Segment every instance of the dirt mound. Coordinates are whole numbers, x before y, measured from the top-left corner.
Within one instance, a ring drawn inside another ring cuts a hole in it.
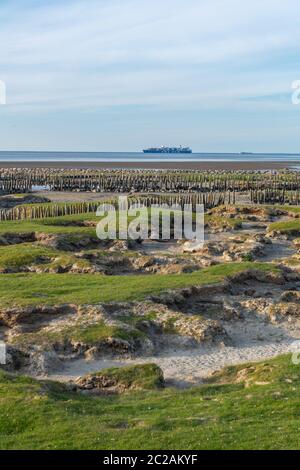
[[[33,323],[40,322],[43,320],[49,320],[54,317],[60,315],[64,315],[72,313],[76,313],[78,309],[75,305],[71,305],[48,306],[17,307],[5,309],[0,309],[0,324],[11,328],[23,323]]]
[[[137,365],[120,368],[105,369],[97,373],[89,374],[83,377],[78,378],[75,383],[78,389],[90,392],[119,393],[123,393],[127,391],[136,390],[159,389],[165,387],[163,372],[156,364],[144,364],[142,365]]]
[[[19,232],[20,233],[11,233],[7,232],[0,236],[0,246],[13,245],[17,244],[35,242],[36,240],[36,235],[34,232],[26,233],[28,232],[23,233]]]

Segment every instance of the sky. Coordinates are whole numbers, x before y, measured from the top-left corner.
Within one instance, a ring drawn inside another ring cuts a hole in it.
[[[115,0],[0,0],[0,80],[6,84],[6,105],[0,105],[0,150],[125,151],[139,151],[148,146],[171,145],[188,145],[199,152],[300,152],[300,106],[292,103],[292,83],[300,78],[300,24],[299,1],[293,0]]]

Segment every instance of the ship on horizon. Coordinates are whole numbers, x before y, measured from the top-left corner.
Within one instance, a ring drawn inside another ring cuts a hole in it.
[[[177,147],[170,147],[163,146],[159,147],[151,147],[143,150],[144,153],[158,153],[177,154],[190,154],[192,153],[192,149],[189,147],[185,147],[181,146]]]

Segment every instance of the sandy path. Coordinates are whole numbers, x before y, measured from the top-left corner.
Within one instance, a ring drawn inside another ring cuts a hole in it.
[[[268,359],[291,351],[291,346],[293,342],[300,339],[300,322],[292,323],[286,322],[274,325],[257,316],[253,317],[245,320],[232,322],[225,322],[224,325],[233,342],[232,346],[220,346],[202,347],[190,350],[166,349],[158,355],[138,358],[133,360],[127,359],[114,360],[104,359],[87,361],[82,359],[69,363],[61,371],[51,374],[48,378],[64,382],[75,379],[79,376],[109,367],[118,367],[133,364],[140,364],[148,362],[154,362],[162,368],[167,383],[185,386],[201,383],[205,377],[225,366]]]

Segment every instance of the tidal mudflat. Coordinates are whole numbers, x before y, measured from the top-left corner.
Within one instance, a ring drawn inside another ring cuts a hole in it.
[[[56,191],[54,200],[51,192],[7,192],[0,197],[2,220],[0,224],[0,339],[6,344],[7,358],[0,376],[3,409],[11,413],[8,421],[2,423],[2,448],[56,448],[135,448],[149,435],[149,448],[163,444],[164,448],[178,447],[179,437],[186,448],[208,448],[203,435],[211,434],[210,448],[259,447],[298,446],[297,433],[291,434],[296,421],[291,418],[286,436],[276,430],[286,425],[287,415],[298,404],[300,375],[297,365],[292,363],[290,354],[300,337],[300,209],[297,204],[297,174],[277,174],[277,186],[268,192],[261,187],[254,189],[263,176],[259,174],[241,178],[238,189],[226,186],[225,191],[202,183],[202,196],[206,193],[205,244],[199,248],[187,240],[99,240],[96,235],[97,218],[89,205],[102,200],[107,194],[75,190],[76,201],[63,201],[64,191]],[[175,194],[173,185],[169,183],[171,198],[199,197],[196,189]],[[232,434],[224,436],[227,423],[224,417],[229,409],[236,422],[231,427]],[[41,437],[45,426],[44,413],[52,417],[47,436]],[[266,430],[276,416],[277,428],[270,434]],[[210,181],[224,181],[224,175],[210,175]],[[279,187],[283,181],[291,185],[283,195]],[[236,401],[243,402],[243,417],[235,407]],[[96,419],[96,428],[87,430],[88,420]],[[131,194],[131,196],[153,199],[154,194]],[[191,426],[195,431],[195,439],[187,440]],[[270,204],[269,199],[283,198],[282,203]],[[113,179],[114,193],[107,193],[110,201],[117,195]],[[21,409],[21,401],[28,399],[26,410]],[[253,200],[263,196],[266,202],[259,204]],[[87,195],[86,201],[77,200],[80,194]],[[57,430],[68,429],[68,437]],[[124,184],[120,180],[120,192],[124,192]],[[240,425],[245,430],[241,442]],[[31,412],[34,420],[26,419]],[[211,197],[217,190],[218,198]],[[169,197],[165,190],[163,200]]]

